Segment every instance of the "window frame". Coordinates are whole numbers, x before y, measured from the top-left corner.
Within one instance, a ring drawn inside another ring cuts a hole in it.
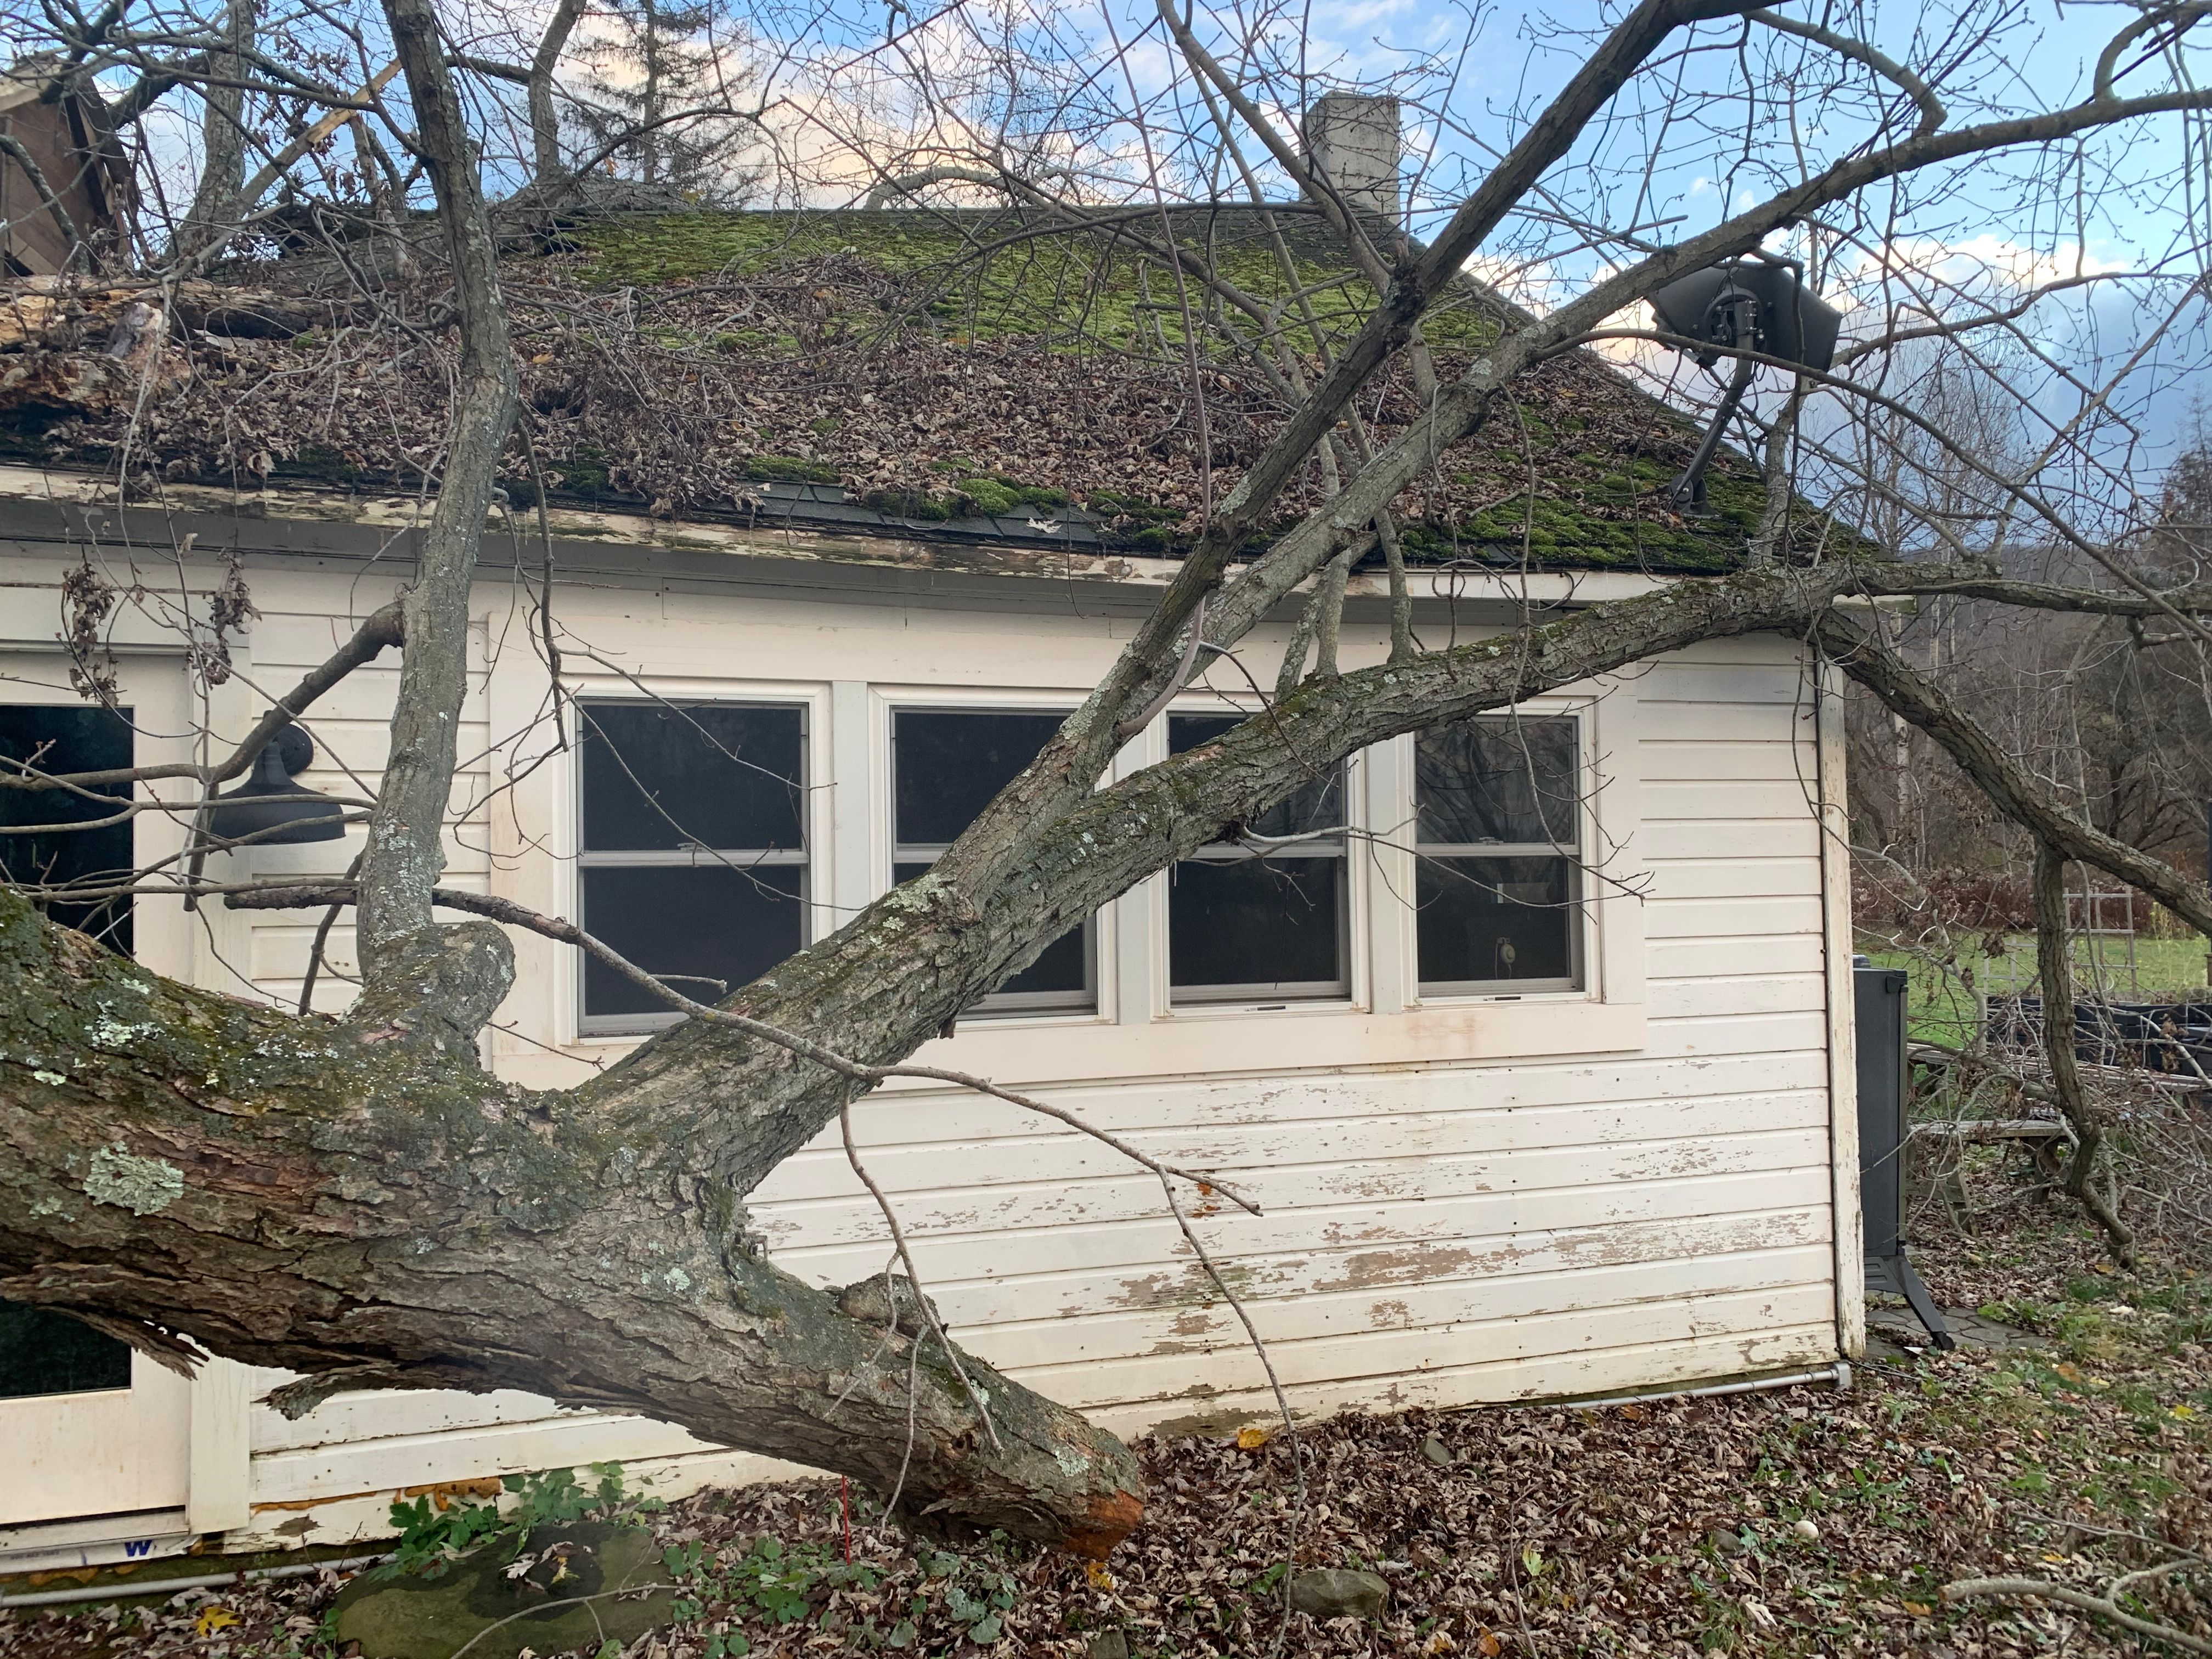
[[[933,865],[951,843],[902,843],[897,839],[898,716],[903,714],[1048,716],[1061,722],[1081,705],[1064,692],[1026,695],[1018,691],[872,687],[880,712],[881,760],[876,776],[878,897],[898,885],[897,866],[920,863]],[[1109,998],[1113,973],[1109,955],[1109,903],[1084,921],[1085,1000],[1077,1003],[1060,992],[992,992],[961,1012],[961,1020],[987,1020],[997,1027],[1020,1021],[1071,1024],[1110,1022]]]
[[[790,710],[799,715],[800,848],[793,849],[686,848],[592,851],[586,839],[584,769],[580,749],[568,768],[572,844],[569,913],[587,932],[590,925],[586,897],[586,872],[594,868],[699,868],[732,864],[738,868],[799,868],[797,900],[799,908],[799,950],[819,937],[815,915],[823,883],[818,864],[827,836],[815,804],[816,740],[821,720],[817,698],[801,690],[750,686],[738,693],[726,689],[641,689],[623,682],[620,693],[579,689],[574,700],[580,710],[591,705],[643,708],[724,706]],[[646,1036],[680,1023],[686,1016],[676,1009],[653,1013],[592,1014],[587,1009],[588,980],[580,950],[563,952],[574,980],[566,1003],[572,1011],[577,1040],[590,1042]]]
[[[1571,721],[1575,734],[1572,769],[1577,788],[1574,845],[1565,852],[1551,842],[1503,843],[1430,842],[1422,839],[1418,732],[1404,738],[1404,821],[1408,827],[1408,882],[1406,903],[1409,983],[1414,1005],[1510,1001],[1540,998],[1587,999],[1596,995],[1591,933],[1593,915],[1586,889],[1583,850],[1592,842],[1595,823],[1591,735],[1593,708],[1584,701],[1554,703],[1547,700],[1465,718],[1473,720],[1518,719],[1529,722]],[[1512,980],[1427,981],[1421,976],[1419,891],[1422,860],[1522,858],[1560,859],[1567,866],[1570,920],[1567,933],[1571,974],[1565,977]]]
[[[1209,843],[1148,879],[1156,895],[1151,917],[1157,940],[1155,1018],[1310,1012],[1367,1006],[1371,926],[1364,875],[1369,860],[1353,856],[1353,845],[1365,824],[1366,754],[1362,750],[1340,762],[1344,833],[1331,852],[1315,851],[1311,846],[1269,849],[1265,858],[1335,859],[1340,869],[1337,903],[1341,974],[1335,981],[1178,987],[1175,981],[1172,885],[1178,864],[1188,862],[1235,863],[1263,856],[1236,842]],[[1176,717],[1251,719],[1255,710],[1218,698],[1175,701],[1152,725],[1147,764],[1167,760],[1173,753],[1170,722]]]

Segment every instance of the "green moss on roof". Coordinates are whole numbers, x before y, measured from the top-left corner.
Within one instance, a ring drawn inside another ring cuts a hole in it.
[[[854,322],[877,325],[899,309],[957,341],[1032,339],[1048,350],[1181,349],[1185,339],[1184,307],[1203,320],[1211,303],[1205,284],[1145,258],[1131,237],[1158,244],[1162,228],[1155,214],[1130,215],[1118,226],[1072,231],[1054,222],[1001,210],[948,211],[903,209],[829,213],[772,212],[622,218],[581,226],[574,237],[586,252],[578,275],[596,286],[649,288],[709,280],[755,280],[807,265],[852,262],[899,278],[902,301]],[[1293,299],[1281,322],[1297,351],[1321,349],[1304,313],[1327,337],[1358,328],[1374,302],[1371,289],[1319,235],[1312,216],[1291,209],[1270,216],[1291,257],[1297,283],[1287,282],[1267,228],[1255,211],[1184,210],[1170,216],[1179,245],[1205,258],[1224,280],[1269,307]],[[1428,334],[1442,349],[1482,349],[1497,338],[1500,313],[1471,291],[1449,298],[1428,319]],[[1257,319],[1236,317],[1248,332],[1258,332]]]

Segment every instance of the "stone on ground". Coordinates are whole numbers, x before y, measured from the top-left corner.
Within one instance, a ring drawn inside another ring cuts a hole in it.
[[[332,1605],[337,1645],[342,1652],[357,1640],[362,1659],[450,1659],[465,1646],[469,1659],[515,1659],[526,1647],[543,1655],[580,1648],[593,1651],[610,1638],[626,1644],[670,1619],[674,1591],[653,1537],[647,1528],[585,1522],[533,1531],[521,1553],[538,1559],[531,1571],[518,1578],[507,1577],[511,1559],[504,1550],[488,1550],[464,1558],[436,1578],[363,1575],[344,1588]]]
[[[1336,1569],[1321,1569],[1297,1572],[1291,1579],[1289,1595],[1291,1605],[1296,1610],[1323,1620],[1348,1614],[1370,1620],[1381,1617],[1389,1596],[1389,1585],[1385,1580],[1374,1573]]]

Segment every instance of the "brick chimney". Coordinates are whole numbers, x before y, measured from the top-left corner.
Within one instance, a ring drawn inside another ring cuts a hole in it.
[[[1310,106],[1302,125],[1307,158],[1317,165],[1354,210],[1364,215],[1395,219],[1401,208],[1400,168],[1401,155],[1400,100],[1395,96],[1331,91]]]

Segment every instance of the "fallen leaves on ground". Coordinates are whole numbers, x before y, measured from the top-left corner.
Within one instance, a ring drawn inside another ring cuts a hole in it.
[[[2039,1603],[1945,1605],[1941,1586],[1967,1576],[2037,1576],[2087,1589],[2212,1534],[2212,1297],[2201,1281],[2076,1274],[2081,1238],[2058,1227],[2039,1289],[2049,1307],[2052,1350],[1931,1354],[1910,1365],[1861,1365],[1848,1392],[1814,1387],[1577,1410],[1543,1407],[1347,1416],[1248,1447],[1231,1438],[1141,1442],[1152,1496],[1146,1523],[1103,1568],[1000,1542],[913,1546],[877,1524],[855,1525],[854,1555],[871,1574],[785,1572],[782,1625],[746,1605],[705,1601],[695,1619],[632,1646],[631,1659],[892,1651],[1081,1657],[1097,1634],[1120,1632],[1135,1659],[1272,1653],[1284,1613],[1281,1563],[1373,1571],[1391,1584],[1390,1610],[1379,1624],[1292,1615],[1285,1651],[1300,1656],[1840,1655],[1987,1656],[2135,1654],[2133,1641],[2086,1616]],[[311,1622],[335,1586],[309,1583],[185,1597],[144,1615],[96,1607],[0,1616],[0,1656],[39,1659],[88,1653],[235,1658],[320,1652]],[[784,1560],[843,1561],[837,1484],[819,1482],[701,1494],[656,1517],[663,1538],[726,1563],[772,1539]],[[2177,1578],[2149,1593],[2154,1615],[2195,1632],[2212,1631],[2207,1589]],[[1939,1295],[1955,1300],[1948,1260],[1925,1262]],[[1012,1604],[994,1612],[985,1599],[1002,1582]],[[1442,1465],[1419,1449],[1432,1437],[1449,1455]],[[2083,1319],[2115,1328],[2081,1339]],[[215,1629],[217,1605],[240,1622]],[[1306,1500],[1292,1504],[1302,1462]]]

